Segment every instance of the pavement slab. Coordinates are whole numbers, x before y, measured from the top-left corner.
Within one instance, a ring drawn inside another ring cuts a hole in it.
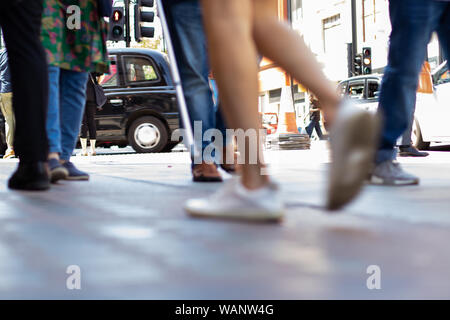
[[[426,159],[399,158],[405,168],[421,177],[420,186],[399,188],[367,186],[357,200],[337,213],[329,214],[323,206],[329,154],[325,145],[316,143],[311,150],[267,152],[274,178],[280,184],[287,207],[286,217],[281,224],[254,224],[195,219],[187,216],[181,207],[188,198],[209,195],[221,185],[216,183],[199,184],[191,182],[189,156],[184,152],[157,154],[119,154],[72,158],[77,166],[91,174],[90,182],[60,182],[47,193],[21,192],[7,190],[5,182],[17,164],[17,160],[4,160],[0,164],[0,227],[0,299],[295,299],[323,299],[450,298],[450,251],[448,247],[450,236],[450,153],[435,151]],[[80,266],[81,274],[81,290],[68,290],[66,284],[67,268],[72,265]],[[369,275],[366,268],[375,265],[381,269],[381,289],[369,290],[366,284]]]

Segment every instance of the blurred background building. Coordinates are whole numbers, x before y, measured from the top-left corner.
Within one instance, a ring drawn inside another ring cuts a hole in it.
[[[361,53],[364,47],[371,47],[372,63],[372,73],[382,73],[387,63],[387,56],[390,30],[391,31],[388,8],[388,0],[279,0],[278,13],[280,18],[290,23],[295,31],[302,35],[307,45],[316,56],[321,65],[326,76],[336,83],[349,77],[349,63],[348,44],[352,43],[352,30],[356,31],[356,53]],[[260,81],[260,111],[263,113],[278,112],[280,108],[281,92],[288,84],[292,89],[296,114],[300,124],[309,121],[309,109],[307,96],[304,89],[295,82],[290,83],[290,77],[270,61],[264,59],[261,64]],[[428,59],[432,69],[442,62],[442,56],[436,36],[434,35],[428,47]],[[355,8],[355,25],[353,29],[352,18],[352,1]]]

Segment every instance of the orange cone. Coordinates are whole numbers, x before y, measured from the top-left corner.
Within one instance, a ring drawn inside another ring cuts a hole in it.
[[[433,94],[433,85],[430,65],[428,61],[425,61],[422,67],[422,69],[419,77],[419,81],[417,91],[419,93]]]
[[[280,103],[279,122],[277,132],[279,134],[298,133],[298,130],[296,122],[296,115],[294,110],[294,106],[290,86],[286,86],[282,88]]]

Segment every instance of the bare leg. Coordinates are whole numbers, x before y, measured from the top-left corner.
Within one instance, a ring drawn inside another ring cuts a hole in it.
[[[224,107],[223,110],[231,128],[244,130],[253,129],[260,130],[258,110],[257,50],[254,44],[252,32],[253,16],[253,4],[251,0],[202,0],[205,27],[207,35],[211,66],[214,71]],[[250,164],[248,160],[250,150],[248,141],[246,141],[245,163],[242,169],[242,184],[249,189],[256,189],[265,185],[268,181],[268,177],[261,174],[261,164],[259,160],[257,164]],[[239,145],[240,152],[245,146]],[[260,150],[258,137],[258,150]]]
[[[253,0],[254,8],[254,18],[253,35],[258,49],[260,53],[277,63],[317,96],[321,103],[327,122],[332,123],[334,119],[336,108],[340,102],[340,98],[335,88],[332,84],[324,75],[314,56],[306,45],[301,37],[286,24],[280,21],[276,15],[277,9],[277,0]]]

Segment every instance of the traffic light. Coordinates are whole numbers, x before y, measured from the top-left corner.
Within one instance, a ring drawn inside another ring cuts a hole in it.
[[[367,47],[363,48],[363,60],[362,58],[363,66],[363,74],[371,74],[372,72],[372,61],[371,52],[371,48]]]
[[[108,40],[116,41],[120,41],[124,40],[124,25],[125,23],[124,8],[120,7],[113,7],[112,14],[110,18],[109,23]]]
[[[354,62],[354,74],[355,76],[360,75],[362,75],[363,69],[363,59],[362,54],[357,54],[354,59],[353,64]]]
[[[135,30],[135,41],[140,42],[142,38],[154,38],[155,28],[153,27],[147,27],[142,25],[142,23],[150,23],[154,22],[155,13],[152,11],[144,11],[141,9],[145,8],[149,9],[153,8],[154,4],[154,0],[137,0],[134,8]]]

